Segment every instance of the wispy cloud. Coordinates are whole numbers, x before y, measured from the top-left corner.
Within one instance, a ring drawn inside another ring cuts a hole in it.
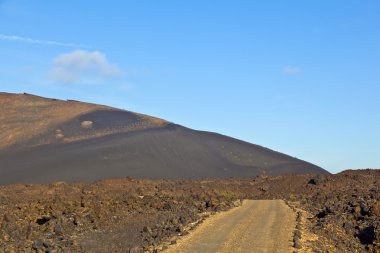
[[[61,42],[46,40],[33,39],[31,38],[23,37],[12,35],[10,35],[0,34],[0,40],[5,41],[9,41],[25,43],[37,44],[44,45],[60,46],[65,47],[87,48],[91,48],[90,46],[79,44],[71,43]]]
[[[285,66],[283,69],[283,73],[287,75],[293,75],[298,74],[302,72],[302,69],[298,67],[294,66],[293,66],[287,65],[289,66]]]
[[[53,64],[50,73],[54,81],[61,83],[98,83],[117,77],[123,76],[123,72],[116,64],[112,64],[108,62],[106,55],[98,51],[75,50],[75,51],[59,55],[53,60]]]

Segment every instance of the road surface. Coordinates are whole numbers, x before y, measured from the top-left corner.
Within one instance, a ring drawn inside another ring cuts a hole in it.
[[[292,245],[293,232],[295,227],[296,221],[295,213],[281,200],[245,200],[242,205],[227,212],[221,212],[207,219],[192,232],[187,236],[180,239],[176,245],[172,245],[166,252],[171,253],[177,252],[184,253],[192,253],[196,252],[209,253],[247,253],[261,253],[268,252],[272,253],[277,252],[281,253],[288,252],[293,252]]]

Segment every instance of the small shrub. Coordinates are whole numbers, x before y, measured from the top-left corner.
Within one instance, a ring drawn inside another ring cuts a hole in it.
[[[227,191],[221,191],[219,194],[223,197],[228,201],[232,201],[237,199],[237,195],[233,192]]]

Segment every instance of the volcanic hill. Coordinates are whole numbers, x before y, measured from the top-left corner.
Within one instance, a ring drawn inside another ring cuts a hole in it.
[[[106,178],[131,176],[139,178],[160,179],[225,178],[240,178],[253,177],[261,174],[278,175],[293,173],[317,173],[324,174],[328,172],[315,165],[263,147],[215,133],[193,130],[158,118],[105,106],[69,100],[65,101],[25,94],[0,93],[0,184],[23,183],[43,183],[55,181],[91,181]]]

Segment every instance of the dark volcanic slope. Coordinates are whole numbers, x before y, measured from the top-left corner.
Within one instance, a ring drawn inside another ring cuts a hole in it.
[[[291,173],[325,173],[322,169],[316,166],[276,152],[265,148],[213,133],[195,131],[176,125],[168,125],[167,127],[112,135],[93,139],[63,144],[48,145],[21,151],[10,151],[0,154],[1,167],[0,172],[0,184],[6,184],[18,182],[49,182],[57,180],[77,180],[86,181],[112,177],[123,177],[128,176],[153,179],[162,178],[174,179],[216,177],[224,178],[233,177],[251,177],[264,173],[275,175]]]
[[[39,183],[64,180],[71,181],[90,181],[104,178],[133,176],[132,177],[157,179],[162,178],[173,179],[196,178],[206,178],[251,177],[261,174],[276,175],[292,173],[328,173],[322,169],[314,165],[274,151],[252,144],[214,133],[196,131],[155,118],[135,113],[111,108],[90,106],[80,114],[72,112],[73,108],[80,107],[80,103],[73,107],[71,103],[70,111],[65,106],[65,101],[60,101],[60,110],[65,109],[69,117],[63,118],[58,121],[46,120],[45,128],[29,138],[18,138],[15,145],[0,149],[0,184],[7,184],[20,182],[29,183]],[[32,112],[25,116],[30,120],[25,125],[37,125]],[[8,120],[13,124],[17,123],[18,128],[22,130],[23,120],[16,117],[18,121]],[[34,112],[31,108],[33,104],[28,106],[29,111]],[[46,109],[48,115],[56,115],[51,113]],[[5,112],[2,117],[7,120]]]

